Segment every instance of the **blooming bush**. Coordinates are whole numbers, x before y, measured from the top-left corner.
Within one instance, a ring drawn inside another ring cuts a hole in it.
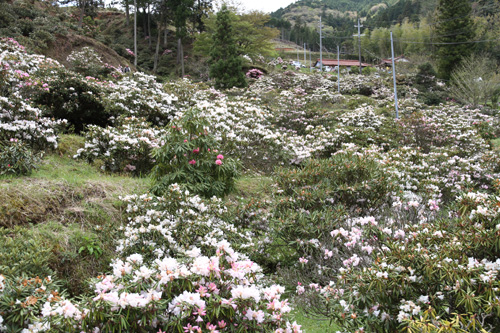
[[[246,76],[247,78],[258,79],[264,75],[264,73],[258,69],[254,69],[256,68],[249,70],[246,74]]]
[[[21,142],[13,138],[6,142],[0,145],[0,174],[23,175],[27,175],[31,174],[32,170],[35,169],[40,161],[40,157],[28,148]]]
[[[116,117],[120,115],[146,118],[145,119],[154,125],[165,126],[173,117],[176,109],[175,106],[176,97],[166,92],[161,84],[157,82],[154,76],[148,75],[138,72],[134,72],[133,75],[123,77],[115,83],[110,83],[106,84],[107,92],[103,99],[107,112]]]
[[[114,69],[110,66],[104,63],[101,58],[93,48],[89,47],[83,47],[81,50],[77,51],[76,50],[71,52],[65,60],[70,64],[70,68],[74,71],[84,76],[99,77],[105,77],[110,74]]]
[[[4,97],[0,97],[0,111],[2,114],[0,117],[0,139],[5,142],[12,138],[21,140],[35,150],[44,150],[57,148],[57,133],[63,130],[66,126],[66,120],[54,120],[45,117],[41,117],[42,111],[34,107],[18,98],[12,97],[8,98]]]
[[[14,277],[6,277],[0,274],[0,330],[3,331],[15,332],[22,331],[23,327],[27,327],[23,332],[36,331],[34,332],[45,331],[51,326],[44,324],[33,324],[37,317],[41,316],[43,305],[61,301],[63,300],[64,294],[59,292],[59,282],[53,281],[50,277],[44,278],[37,277],[33,278],[24,276]]]
[[[330,159],[318,160],[306,160],[301,168],[280,168],[276,170],[276,177],[277,187],[271,227],[266,236],[286,243],[288,254],[280,259],[280,265],[285,266],[295,265],[299,257],[314,257],[323,256],[325,243],[331,241],[330,234],[333,229],[343,227],[346,217],[350,214],[357,216],[363,213],[376,211],[392,202],[391,195],[396,188],[393,183],[393,179],[388,171],[374,159],[370,158],[369,154],[359,154],[348,152],[339,152]],[[263,243],[268,249],[268,253],[281,242],[274,241],[269,244]]]
[[[230,332],[236,330],[243,332],[267,331],[288,332],[300,332],[300,326],[286,322],[284,318],[291,309],[287,300],[279,299],[285,288],[275,285],[265,288],[258,285],[260,281],[260,269],[256,264],[244,259],[226,243],[219,243],[217,247],[217,255],[210,257],[196,256],[182,260],[167,257],[150,264],[144,262],[141,254],[135,254],[121,260],[113,261],[113,274],[106,275],[92,281],[97,295],[77,305],[64,300],[44,303],[41,317],[35,325],[61,329],[70,329],[75,326],[84,331],[98,330],[103,331],[117,330],[138,331],[166,330],[165,331],[183,330],[187,332],[209,331]]]
[[[133,117],[116,119],[114,126],[109,126],[104,128],[94,125],[90,125],[85,135],[86,141],[84,148],[80,148],[74,158],[79,158],[86,159],[90,164],[99,160],[102,164],[101,168],[108,172],[129,172],[135,175],[145,175],[150,171],[154,163],[151,154],[152,150],[160,146],[160,137],[165,134],[165,130],[159,129],[153,127],[142,119]]]
[[[376,231],[376,238],[368,237],[364,232],[356,234],[346,230],[334,230],[331,235],[344,240],[344,245],[352,247],[353,240],[368,249],[365,242],[375,239],[379,246],[372,246],[365,254],[369,259],[369,266],[362,269],[355,267],[361,258],[344,261],[344,266],[331,276],[331,280],[328,284],[300,290],[303,295],[315,295],[307,301],[314,302],[347,330],[363,328],[375,331],[390,331],[407,327],[424,327],[427,322],[445,328],[447,320],[457,320],[457,332],[468,331],[470,322],[459,320],[457,315],[474,315],[475,326],[489,329],[498,326],[498,317],[492,314],[500,309],[500,303],[496,295],[498,288],[498,260],[490,260],[498,257],[498,197],[471,192],[461,195],[457,200],[458,205],[449,217],[439,216],[430,219],[426,212],[434,216],[440,207],[432,199],[424,206],[412,200],[405,205],[396,205],[392,217],[378,221],[371,217],[360,230],[370,228]],[[418,218],[412,220],[408,214],[415,208]],[[392,220],[398,213],[401,218]]]
[[[243,251],[253,245],[251,234],[242,229],[238,229],[224,218],[226,209],[219,198],[204,199],[196,195],[192,195],[175,183],[169,187],[162,197],[150,195],[132,195],[121,198],[127,205],[128,223],[123,230],[125,236],[118,241],[117,252],[124,256],[139,252],[147,259],[151,261],[166,255],[174,257],[184,256],[199,252],[205,255],[210,256],[215,254],[214,244],[224,241],[230,241],[232,247]]]
[[[222,154],[218,149],[217,142],[208,130],[208,124],[197,111],[193,110],[184,114],[182,118],[177,121],[173,121],[167,130],[166,136],[162,139],[165,144],[153,152],[153,158],[157,161],[152,171],[152,176],[155,182],[152,189],[153,193],[160,194],[165,193],[169,185],[177,183],[187,188],[190,192],[207,197],[218,196],[223,196],[233,190],[235,180],[239,173],[239,163],[235,160]]]

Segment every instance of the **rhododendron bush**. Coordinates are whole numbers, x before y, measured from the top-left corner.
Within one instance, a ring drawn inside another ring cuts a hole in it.
[[[248,234],[241,233],[230,224],[215,217],[225,211],[219,199],[205,201],[197,196],[192,196],[176,185],[172,185],[169,195],[160,198],[148,196],[129,196],[124,198],[130,218],[124,229],[123,239],[118,242],[118,257],[112,262],[110,274],[96,278],[91,282],[96,295],[77,301],[71,301],[48,289],[41,279],[38,289],[28,294],[25,302],[29,305],[30,312],[24,312],[21,323],[25,320],[29,323],[29,329],[36,331],[58,330],[69,331],[111,331],[118,330],[135,331],[190,331],[253,332],[257,331],[300,332],[300,326],[284,320],[291,309],[288,299],[280,299],[285,289],[266,280],[259,265],[249,260],[247,256],[234,250],[226,238],[242,248],[249,246],[242,243],[251,240]],[[7,287],[0,289],[0,295],[7,299],[11,281],[7,280]],[[13,310],[9,308],[9,320]],[[10,321],[8,328],[14,327]],[[46,294],[48,298],[40,297]]]
[[[163,129],[154,127],[143,119],[132,117],[120,117],[114,122],[114,126],[108,126],[105,128],[94,125],[89,126],[85,134],[86,140],[85,146],[79,149],[74,157],[79,158],[86,159],[89,163],[93,163],[97,160],[103,164],[100,169],[110,172],[129,172],[135,175],[147,174],[151,169],[153,165],[153,160],[151,156],[152,150],[160,146],[160,138],[166,132]]]
[[[239,173],[239,163],[219,150],[219,145],[214,136],[209,131],[208,123],[198,111],[193,109],[183,114],[180,119],[172,122],[162,140],[164,144],[152,153],[156,162],[151,174],[154,181],[153,193],[160,195],[164,193],[169,185],[176,183],[180,184],[192,192],[206,197],[223,196],[233,190],[235,180]]]
[[[140,332],[301,332],[300,323],[289,323],[292,303],[301,311],[334,322],[340,332],[450,331],[455,332],[495,331],[500,325],[499,277],[500,266],[500,152],[492,140],[500,134],[500,118],[494,111],[450,103],[426,106],[426,94],[411,75],[403,75],[399,119],[395,119],[391,77],[382,72],[375,76],[343,74],[339,94],[336,76],[269,69],[269,74],[252,71],[249,88],[220,91],[188,79],[162,84],[153,76],[138,72],[122,74],[100,62],[98,55],[92,52],[93,66],[88,69],[82,57],[88,50],[73,53],[68,59],[82,73],[92,69],[96,76],[84,76],[43,57],[29,54],[13,40],[0,40],[0,138],[6,147],[20,147],[42,152],[57,147],[58,135],[68,123],[86,139],[73,158],[85,160],[106,172],[152,177],[148,193],[123,193],[117,207],[124,207],[125,223],[116,226],[119,236],[113,244],[116,251],[109,270],[91,280],[91,292],[70,298],[48,277],[0,276],[0,330],[99,332],[117,331]]]

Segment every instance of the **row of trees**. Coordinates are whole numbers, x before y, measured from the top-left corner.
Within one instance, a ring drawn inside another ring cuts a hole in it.
[[[194,45],[194,53],[190,53],[189,57],[195,55],[199,58],[207,58],[211,55],[215,37],[218,32],[217,17],[214,12],[212,0],[121,0],[114,5],[121,5],[125,11],[127,27],[134,30],[134,43],[135,65],[137,66],[138,53],[137,48],[137,38],[145,38],[150,47],[142,52],[151,53],[153,59],[152,72],[157,72],[162,49],[167,47],[167,36],[175,26],[176,47],[177,63],[180,67],[180,75],[185,76],[184,61],[184,48],[185,44]],[[225,7],[218,12],[223,12],[227,25],[232,27],[232,34],[231,39],[235,46],[235,53],[237,57],[247,56],[253,59],[263,56],[271,56],[274,52],[274,46],[271,41],[278,36],[279,30],[267,26],[270,19],[269,15],[257,11],[246,13],[237,13],[237,9]],[[84,16],[93,12],[83,5],[82,0],[77,0],[77,4]],[[140,57],[144,61],[144,53]]]
[[[390,34],[392,30],[395,40],[395,53],[409,55],[416,54],[432,56],[437,61],[439,74],[443,79],[449,79],[454,66],[473,52],[490,53],[500,62],[500,24],[500,2],[493,0],[482,0],[474,2],[474,7],[469,0],[428,0],[422,1],[402,0],[387,8],[380,10],[364,21],[363,34],[361,42],[364,61],[375,62],[383,58],[389,58],[391,53]],[[324,51],[332,51],[339,45],[346,58],[357,56],[357,40],[354,19],[347,16],[334,18],[331,14],[323,17],[323,43]],[[296,18],[294,25],[274,14],[275,17],[269,23],[281,30],[281,36],[302,46],[305,42],[312,51],[319,51],[319,37],[318,28],[307,24],[300,18]]]

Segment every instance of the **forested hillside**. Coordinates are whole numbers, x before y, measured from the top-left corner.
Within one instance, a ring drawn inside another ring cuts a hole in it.
[[[319,19],[322,18],[323,51],[335,52],[339,44],[343,58],[354,59],[358,58],[357,19],[361,21],[361,55],[364,62],[378,62],[382,59],[390,57],[390,30],[394,33],[395,52],[399,55],[416,56],[424,54],[430,59],[436,59],[436,51],[441,43],[451,43],[463,33],[464,29],[460,29],[462,15],[453,15],[453,8],[446,18],[439,18],[439,1],[435,0],[416,1],[412,0],[399,0],[399,1],[380,4],[369,2],[351,2],[343,8],[338,5],[343,2],[336,2],[334,7],[327,1],[300,1],[273,13],[269,25],[280,29],[280,38],[291,41],[314,51],[319,51]],[[463,2],[469,5],[472,23],[470,38],[461,41],[471,42],[470,46],[479,52],[485,52],[498,59],[500,54],[497,41],[500,37],[500,5],[499,1],[481,0],[479,1],[451,1],[450,6],[458,10]],[[451,27],[456,21],[458,28]]]

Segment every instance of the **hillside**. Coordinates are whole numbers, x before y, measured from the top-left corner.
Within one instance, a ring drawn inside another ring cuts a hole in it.
[[[248,87],[219,91],[208,82],[196,82],[186,79],[160,83],[157,77],[138,72],[124,74],[99,62],[84,67],[76,57],[67,69],[51,60],[28,52],[14,39],[1,39],[0,152],[0,330],[15,331],[51,326],[49,332],[93,331],[170,332],[203,325],[202,332],[233,332],[236,323],[242,333],[264,331],[320,333],[364,327],[372,331],[396,331],[404,327],[426,327],[428,314],[439,327],[454,319],[465,332],[470,322],[488,329],[498,327],[500,303],[488,304],[489,294],[498,297],[499,281],[500,168],[498,100],[488,95],[480,102],[489,106],[469,107],[446,98],[453,92],[433,76],[431,69],[398,73],[399,119],[396,115],[391,73],[371,68],[359,76],[343,68],[340,76],[282,69],[279,59],[266,65],[267,75],[255,70],[248,78]],[[478,302],[471,311],[465,303],[472,291]],[[371,304],[368,311],[365,299],[357,297],[361,292]],[[306,320],[307,313],[323,320]],[[452,303],[458,312],[447,311]],[[94,59],[90,51],[83,60]],[[483,81],[471,81],[478,88]]]
[[[106,35],[101,33],[100,25],[104,26],[111,24],[116,26],[116,20],[122,18],[123,14],[117,12],[102,10],[95,21],[87,20],[81,28],[77,26],[76,9],[71,7],[62,7],[54,6],[46,2],[38,1],[32,2],[12,0],[0,3],[0,36],[14,38],[27,47],[28,50],[42,54],[67,65],[67,57],[74,51],[79,51],[84,47],[91,47],[96,50],[104,62],[113,66],[130,65],[129,60],[123,57],[126,53],[121,49],[121,55],[116,52]]]
[[[438,79],[434,64],[437,46],[427,41],[432,31],[425,19],[393,24],[396,51],[406,54],[391,67],[374,62],[387,51],[389,28],[367,26],[360,41],[362,56],[371,55],[375,61],[362,69],[346,61],[333,71],[296,67],[290,60],[303,60],[302,42],[314,49],[318,33],[301,20],[282,25],[282,35],[294,41],[278,40],[269,46],[277,31],[266,26],[269,17],[261,13],[235,14],[224,8],[202,30],[196,22],[185,22],[186,34],[178,50],[171,17],[167,20],[140,1],[138,67],[130,72],[117,67],[131,62],[131,25],[125,13],[95,5],[80,22],[78,9],[29,0],[0,2],[0,35],[0,332],[253,333],[414,332],[496,332],[500,326],[500,70],[494,57],[481,52],[500,48],[496,11],[486,18],[475,14],[477,38],[493,39],[470,57],[465,57],[452,71],[453,80]],[[325,49],[341,45],[342,58],[352,55],[354,16],[336,16],[333,8],[325,18]],[[396,18],[411,2],[403,0],[388,8]],[[209,54],[223,66],[207,75],[209,62],[201,61]],[[235,82],[218,86],[218,79],[240,78]],[[152,71],[155,48],[159,57],[157,72]],[[185,62],[186,76],[177,63],[176,55]],[[335,56],[323,50],[323,60]],[[307,54],[314,62],[318,52]]]
[[[356,15],[357,11],[363,16],[375,10],[389,6],[397,2],[398,0],[383,1],[375,0],[355,0],[351,1],[347,0],[299,0],[271,14],[274,17],[281,18],[286,16],[291,12],[297,12],[297,8],[306,9],[304,8],[318,9],[324,11],[327,15],[332,11],[332,13],[346,13],[349,15]]]

